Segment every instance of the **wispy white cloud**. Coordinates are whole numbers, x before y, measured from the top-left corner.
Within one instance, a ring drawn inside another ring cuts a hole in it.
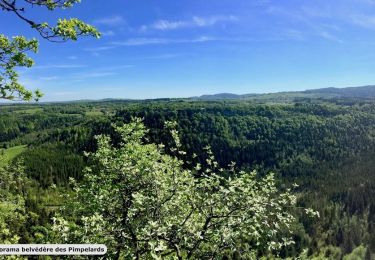
[[[75,60],[79,58],[76,56],[68,56],[67,59],[71,60]]]
[[[118,41],[110,43],[115,46],[139,46],[144,45],[167,44],[172,42],[173,40],[165,38],[131,38],[133,39],[129,39],[122,41]]]
[[[38,88],[36,87],[40,87],[40,80],[36,80],[36,79],[31,77],[27,77],[23,76],[24,77],[21,77],[19,81],[20,83],[21,84],[28,87],[29,88],[33,89],[31,90]]]
[[[144,25],[140,28],[143,30],[148,29],[146,28],[151,28],[159,30],[172,30],[180,28],[185,27],[189,24],[188,23],[184,21],[173,21],[163,20],[159,20],[150,26],[146,26]]]
[[[111,30],[106,30],[108,31],[102,31],[101,34],[103,36],[114,36],[115,34],[115,32]]]
[[[48,97],[64,97],[68,96],[75,97],[73,96],[77,97],[77,93],[81,93],[82,92],[74,91],[65,91],[63,92],[58,92],[48,93]]]
[[[216,16],[204,17],[194,16],[192,19],[188,20],[179,20],[175,21],[165,20],[159,20],[150,25],[145,25],[141,26],[141,31],[144,31],[148,29],[163,30],[161,31],[174,30],[183,28],[206,27],[213,26],[220,23],[233,22],[239,21],[239,18],[233,15],[228,15],[226,16]]]
[[[212,26],[218,23],[225,22],[235,22],[239,21],[239,18],[233,15],[228,15],[230,16],[221,16],[203,17],[193,17],[194,26],[195,25],[202,27],[208,26]]]
[[[48,64],[46,65],[38,65],[31,68],[36,69],[70,69],[81,68],[86,67],[86,65],[80,64]]]
[[[115,71],[120,70],[132,68],[134,67],[133,65],[125,64],[126,65],[111,66],[103,68],[102,67],[102,71],[107,72]]]
[[[59,79],[61,77],[55,76],[47,76],[49,77],[45,76],[47,77],[40,77],[40,80],[46,81],[50,81]]]
[[[299,29],[297,30],[288,28],[284,36],[290,36],[289,39],[296,40],[304,40],[312,36],[319,37],[325,40],[333,41],[337,43],[341,43],[345,42],[335,35],[342,29],[333,22],[327,24],[326,20],[331,20],[333,16],[329,9],[320,10],[309,7],[304,6],[296,10],[291,10],[280,7],[274,6],[269,6],[266,10],[266,14],[272,15],[279,16],[290,19],[292,21],[297,21],[300,25],[304,25],[306,29],[305,30]],[[322,20],[325,21],[323,24]]]
[[[319,36],[325,39],[339,43],[344,43],[344,41],[335,36],[329,32],[325,31],[320,31],[319,34]]]
[[[199,36],[201,37],[189,38],[131,38],[123,40],[110,42],[107,45],[82,49],[85,51],[91,52],[94,56],[99,56],[101,51],[108,51],[116,48],[123,47],[132,47],[154,45],[160,45],[183,44],[194,44],[210,42],[215,42],[213,41],[222,42],[246,42],[253,41],[253,39],[245,38],[238,38],[222,37],[220,38],[208,36]],[[166,55],[158,56],[155,58],[165,59],[174,57],[178,56],[171,54],[173,55]]]
[[[38,86],[42,82],[47,82],[52,83],[56,85],[64,85],[74,83],[83,82],[90,79],[95,78],[104,78],[113,76],[117,75],[121,73],[125,70],[133,67],[133,65],[123,64],[124,65],[108,66],[101,66],[103,67],[96,66],[96,68],[91,70],[90,69],[80,70],[72,72],[66,72],[63,77],[59,76],[42,76],[33,74],[22,78],[22,83],[28,86]]]
[[[92,78],[96,78],[107,77],[117,75],[122,71],[125,69],[128,69],[133,67],[133,65],[125,64],[122,65],[110,66],[101,67],[97,66],[94,70],[84,71],[68,75],[63,79],[69,80],[73,80],[77,81],[78,80],[82,80]]]
[[[153,45],[160,45],[173,44],[194,43],[201,43],[205,42],[214,41],[216,40],[216,38],[204,36],[201,36],[201,37],[189,39],[182,39],[160,38],[134,38],[121,41],[112,42],[111,44],[114,46],[134,46]]]
[[[82,50],[92,52],[97,52],[109,50],[115,48],[114,46],[105,45],[105,46],[92,47],[88,48],[85,48]]]
[[[364,28],[371,29],[375,29],[375,16],[363,15],[356,15],[351,17],[353,18],[352,19],[353,23]]]
[[[313,7],[309,6],[302,6],[300,12],[303,17],[318,18],[331,18],[334,16],[330,9],[330,8],[324,6],[320,6],[320,8]]]
[[[216,41],[217,42],[252,42],[256,40],[249,38],[223,37],[222,37],[200,36],[201,37],[189,38],[132,38],[119,41],[115,41],[108,43],[108,45],[90,48],[86,48],[83,50],[91,52],[95,55],[99,55],[100,52],[110,50],[121,47],[132,47],[152,45],[160,45],[183,44],[190,44],[212,42]],[[176,55],[167,55],[162,56],[158,56],[158,58],[167,58],[176,57]]]
[[[74,78],[77,79],[84,79],[93,78],[106,77],[115,75],[118,73],[108,71],[106,72],[88,72],[78,73],[74,75]]]
[[[124,24],[126,23],[124,18],[121,16],[117,15],[115,16],[107,17],[95,20],[94,23],[95,24],[109,26],[115,26],[119,25]]]
[[[167,59],[171,59],[180,57],[189,55],[191,54],[183,53],[164,53],[166,54],[155,55],[139,57],[135,58],[137,60],[152,60],[157,59],[155,60],[162,59],[160,60]]]
[[[78,80],[82,80],[92,78],[96,78],[107,77],[117,75],[122,71],[125,69],[128,69],[133,67],[133,65],[125,64],[121,65],[111,66],[100,67],[98,66],[93,70],[83,71],[76,73],[70,74],[63,78],[66,80],[73,80],[77,81]]]

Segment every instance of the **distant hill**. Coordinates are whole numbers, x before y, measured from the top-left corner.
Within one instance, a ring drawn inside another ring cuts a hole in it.
[[[204,95],[197,97],[193,97],[190,99],[203,100],[212,100],[235,99],[258,100],[267,100],[284,101],[307,98],[314,98],[325,99],[340,98],[375,99],[375,84],[370,86],[351,87],[343,88],[328,88],[314,89],[302,91],[280,92],[275,93],[259,94],[247,94],[241,95],[229,93],[223,93],[211,95]]]
[[[93,99],[86,99],[67,101],[53,101],[39,102],[34,104],[64,103],[85,103],[108,102],[137,102],[142,101],[146,102],[163,101],[190,100],[212,101],[215,100],[244,100],[264,102],[288,102],[301,101],[305,99],[352,99],[375,100],[375,85],[369,85],[367,86],[337,88],[331,87],[327,88],[313,89],[302,91],[289,91],[272,93],[254,94],[256,93],[246,94],[220,93],[216,94],[198,96],[187,98],[166,98],[144,99],[109,98],[101,99],[97,100]],[[0,99],[0,106],[4,105],[23,104],[27,104],[24,102],[18,102],[16,103],[4,101]]]
[[[340,97],[359,98],[374,98],[375,96],[375,85],[370,85],[372,86],[351,87],[343,88],[325,88],[313,90],[308,90],[304,91],[304,93],[309,94],[327,94],[336,96]]]
[[[229,93],[220,93],[218,94],[208,95],[204,95],[197,97],[193,97],[193,99],[213,100],[222,99],[244,99],[250,97],[260,95],[258,94],[249,94],[241,95]]]

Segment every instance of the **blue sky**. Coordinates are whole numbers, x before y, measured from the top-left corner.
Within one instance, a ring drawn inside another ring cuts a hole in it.
[[[26,14],[38,21],[47,21],[52,23],[59,17],[77,17],[98,27],[103,34],[102,39],[85,38],[73,43],[58,44],[41,41],[39,54],[33,56],[36,62],[35,68],[20,70],[21,81],[29,88],[40,88],[45,94],[44,101],[73,100],[77,99],[186,97],[204,94],[228,92],[241,94],[300,90],[325,87],[342,87],[375,84],[375,0],[177,0],[117,0],[95,1],[84,0],[72,9],[55,12],[34,8]],[[0,32],[9,36],[23,34],[29,37],[38,37],[37,33],[9,13],[0,12]]]

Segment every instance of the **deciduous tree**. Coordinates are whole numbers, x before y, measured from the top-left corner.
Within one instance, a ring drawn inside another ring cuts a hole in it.
[[[223,177],[211,153],[207,159],[208,169],[202,170],[199,164],[193,169],[187,169],[185,164],[175,156],[167,155],[162,145],[146,144],[143,139],[147,131],[140,119],[115,129],[123,137],[120,147],[114,147],[109,136],[98,136],[98,151],[90,155],[95,163],[93,167],[87,168],[83,182],[75,185],[76,197],[61,217],[55,218],[54,228],[58,243],[105,243],[109,248],[109,257],[127,257],[139,259],[155,258],[180,259],[194,258],[199,259],[211,259],[223,256],[228,251],[255,258],[259,254],[276,252],[281,248],[292,243],[290,225],[296,220],[290,210],[295,206],[296,198],[289,190],[282,192],[278,191],[272,173],[260,180],[255,172],[235,172],[234,168],[229,169],[230,177]],[[171,130],[177,146],[176,152],[181,154],[177,130]],[[194,177],[199,170],[201,177]]]
[[[75,4],[80,2],[80,0],[0,0],[0,10],[14,15],[38,32],[42,39],[55,42],[62,42],[70,40],[76,40],[81,36],[90,36],[99,37],[100,35],[96,28],[76,18],[64,19],[59,19],[55,25],[51,25],[46,22],[40,21],[35,21],[27,16],[27,10],[31,7],[35,7],[46,8],[51,11],[58,9],[64,9],[72,7]],[[33,92],[18,82],[19,76],[15,69],[18,67],[31,67],[33,64],[33,60],[27,56],[27,52],[37,52],[38,48],[38,39],[27,39],[23,36],[17,36],[10,38],[0,33],[0,98],[11,100],[23,100],[28,101],[33,99],[38,100],[43,94],[38,90]]]

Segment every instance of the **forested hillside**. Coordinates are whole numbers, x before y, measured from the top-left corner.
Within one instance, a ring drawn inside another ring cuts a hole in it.
[[[300,100],[319,99],[323,100],[344,99],[348,100],[352,99],[373,100],[375,97],[375,86],[370,85],[368,86],[355,87],[337,88],[333,87],[327,88],[323,88],[300,91],[295,91],[279,92],[263,94],[244,94],[240,95],[228,93],[224,93],[209,95],[203,95],[198,97],[194,97],[191,99],[206,100],[244,100],[276,102],[292,102],[299,99]]]
[[[299,220],[291,226],[294,244],[286,244],[281,249],[280,257],[294,257],[340,259],[349,254],[371,259],[375,252],[375,159],[375,103],[369,100],[339,99],[325,100],[312,99],[308,101],[297,101],[285,103],[241,101],[202,101],[180,100],[83,102],[59,104],[17,105],[0,105],[0,168],[8,165],[21,167],[25,175],[22,179],[25,184],[17,183],[14,196],[21,196],[17,189],[23,189],[22,204],[14,204],[24,213],[15,232],[20,238],[19,242],[30,243],[48,241],[51,235],[52,218],[66,202],[58,195],[74,193],[68,181],[73,178],[81,182],[85,166],[95,167],[95,161],[84,156],[84,152],[96,152],[98,147],[95,135],[108,134],[114,147],[120,147],[123,142],[112,126],[132,122],[132,118],[142,118],[145,125],[149,130],[145,135],[146,143],[165,144],[165,151],[171,156],[176,156],[184,162],[182,167],[189,169],[199,165],[204,169],[209,168],[212,162],[206,158],[209,146],[225,179],[231,175],[226,166],[235,163],[235,168],[246,172],[257,171],[257,178],[265,177],[270,172],[274,172],[278,188],[284,190],[297,184],[297,207],[311,208],[319,212],[320,218],[311,218],[296,211],[294,216]],[[175,140],[164,124],[175,121],[183,153],[174,153]],[[203,173],[197,169],[194,174],[198,179]],[[9,170],[1,174],[12,174]]]

